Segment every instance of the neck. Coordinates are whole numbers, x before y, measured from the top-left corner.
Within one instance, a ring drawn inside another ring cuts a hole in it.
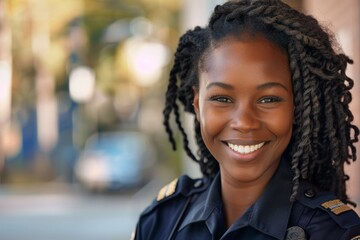
[[[250,183],[245,183],[235,184],[232,182],[227,180],[226,177],[222,177],[221,180],[222,192],[222,196],[224,205],[224,209],[226,217],[226,223],[228,228],[238,219],[240,218],[251,205],[253,205],[263,192],[270,179],[270,178],[265,180],[263,179]]]

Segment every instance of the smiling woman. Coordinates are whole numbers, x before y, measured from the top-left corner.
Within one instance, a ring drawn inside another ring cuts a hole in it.
[[[227,41],[220,45],[208,55],[206,72],[200,72],[200,88],[194,92],[194,109],[201,128],[201,135],[206,146],[220,165],[222,195],[226,220],[228,227],[240,216],[258,199],[278,167],[282,155],[289,143],[292,134],[293,112],[294,111],[291,78],[287,57],[283,50],[261,36],[255,36],[252,38],[240,41],[235,39]]]
[[[352,124],[353,116],[349,108],[353,81],[345,73],[347,64],[352,62],[347,56],[334,50],[331,35],[324,30],[313,17],[302,14],[278,0],[235,0],[216,7],[208,25],[204,28],[198,27],[185,33],[180,40],[170,75],[164,112],[164,126],[175,149],[175,142],[169,116],[174,113],[177,126],[183,136],[183,145],[188,156],[198,163],[204,175],[200,180],[183,176],[161,189],[157,198],[141,215],[135,233],[135,239],[337,239],[360,239],[360,219],[348,204],[354,205],[348,197],[346,189],[347,176],[344,172],[344,164],[356,160],[356,151],[354,144],[358,139],[359,129]],[[180,120],[179,102],[183,105],[186,111],[194,114],[195,137],[199,148],[197,157],[190,149],[187,136]]]
[[[206,146],[219,164],[222,177],[222,189],[225,194],[227,186],[247,185],[256,183],[257,190],[251,189],[253,199],[247,198],[250,204],[257,199],[277,168],[282,154],[288,145],[291,138],[294,108],[290,70],[286,53],[260,35],[239,41],[235,39],[220,43],[207,57],[205,61],[205,71],[201,71],[199,75],[200,81],[199,89],[194,92],[194,109],[201,128],[201,135]],[[232,207],[228,207],[227,217],[234,212]],[[240,203],[245,198],[240,198],[236,203]],[[229,224],[234,220],[228,220]]]

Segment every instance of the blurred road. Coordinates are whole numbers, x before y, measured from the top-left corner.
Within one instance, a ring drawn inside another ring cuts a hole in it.
[[[45,186],[19,189],[20,188],[12,189],[0,185],[0,240],[122,240],[129,239],[132,231],[136,224],[139,213],[150,203],[157,193],[163,183],[155,181],[150,182],[143,188],[135,192],[124,194],[91,194],[82,192],[64,185],[54,184],[50,184]]]

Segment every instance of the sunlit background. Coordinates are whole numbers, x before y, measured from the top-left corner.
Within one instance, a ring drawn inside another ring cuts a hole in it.
[[[201,176],[196,166],[180,151],[172,152],[162,125],[162,110],[168,74],[179,37],[184,31],[197,25],[205,24],[214,6],[225,1],[223,0],[0,0],[0,239],[9,240],[96,239],[103,240],[128,239],[136,223],[138,215],[150,202],[160,187],[180,174],[186,173],[194,177]],[[314,15],[323,23],[334,31],[344,50],[356,63],[348,69],[348,73],[355,81],[352,108],[355,114],[355,121],[359,126],[360,106],[360,41],[360,2],[356,0],[337,1],[333,0],[288,0],[289,5]],[[360,204],[359,178],[360,163],[347,169],[352,178],[349,184],[353,200]],[[184,121],[193,122],[185,116]]]

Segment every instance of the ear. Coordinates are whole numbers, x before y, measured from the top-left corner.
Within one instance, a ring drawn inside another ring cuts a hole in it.
[[[199,114],[199,90],[194,87],[193,88],[193,96],[194,94],[193,102],[193,106],[197,120],[200,121]]]

